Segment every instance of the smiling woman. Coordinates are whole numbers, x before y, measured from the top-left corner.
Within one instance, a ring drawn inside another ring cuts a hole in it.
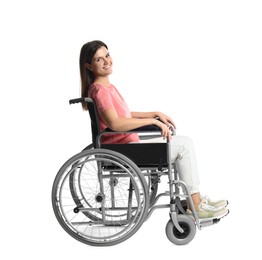
[[[186,183],[190,192],[192,199],[194,205],[190,209],[196,211],[200,219],[217,219],[227,215],[229,211],[226,207],[228,203],[227,200],[211,201],[200,194],[199,187],[200,182],[196,165],[196,161],[193,143],[188,137],[180,136],[171,137],[171,125],[175,128],[175,124],[172,118],[161,112],[131,112],[124,99],[115,86],[110,83],[109,76],[111,75],[113,62],[108,50],[107,45],[101,41],[91,41],[82,46],[80,54],[80,70],[82,86],[82,91],[81,96],[91,98],[96,103],[100,123],[101,131],[103,131],[107,128],[119,132],[132,130],[141,127],[151,125],[155,125],[160,128],[162,135],[162,140],[156,140],[162,143],[164,139],[168,139],[171,144],[171,156],[172,163],[175,163],[178,169],[180,179]],[[102,144],[124,144],[142,142],[136,133],[122,133],[115,135],[103,135],[102,140]],[[84,110],[88,109],[87,104],[83,103]]]

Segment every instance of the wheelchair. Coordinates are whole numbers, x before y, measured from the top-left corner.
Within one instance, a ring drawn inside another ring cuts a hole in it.
[[[192,241],[195,236],[197,229],[217,223],[219,219],[201,221],[196,214],[190,194],[185,183],[179,180],[176,165],[170,161],[170,145],[168,140],[162,143],[149,143],[115,144],[102,144],[101,139],[104,134],[137,133],[141,139],[152,139],[161,136],[161,130],[155,126],[143,127],[126,132],[115,132],[109,129],[101,132],[96,105],[91,98],[78,98],[68,101],[72,104],[87,102],[91,122],[92,138],[92,143],[80,152],[65,162],[58,172],[54,180],[52,190],[52,204],[54,213],[58,221],[64,230],[76,240],[92,246],[111,246],[123,242],[135,234],[144,222],[148,220],[152,213],[157,209],[165,208],[169,209],[169,218],[165,229],[167,238],[176,245],[185,245]],[[168,191],[158,193],[160,180],[163,176],[167,176],[168,182]],[[163,204],[158,203],[161,197],[169,197],[169,203]],[[188,202],[192,210],[192,214],[186,214]],[[173,129],[173,136],[176,131]]]

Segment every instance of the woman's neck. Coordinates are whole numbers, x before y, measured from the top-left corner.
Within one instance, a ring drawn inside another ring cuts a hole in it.
[[[94,83],[98,83],[103,85],[107,85],[105,86],[110,85],[110,82],[108,77],[99,77],[95,79]]]

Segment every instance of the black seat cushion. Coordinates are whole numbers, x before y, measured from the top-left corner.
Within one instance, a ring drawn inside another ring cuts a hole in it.
[[[167,144],[165,143],[132,143],[130,144],[102,144],[101,148],[107,149],[111,150],[116,151],[126,156],[138,165],[138,166],[143,167],[149,167],[154,166],[162,168],[162,167],[166,167],[168,165],[167,160]]]

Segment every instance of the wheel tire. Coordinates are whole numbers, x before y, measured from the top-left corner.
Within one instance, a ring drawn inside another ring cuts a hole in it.
[[[179,214],[177,217],[178,222],[180,226],[184,231],[182,234],[175,226],[172,220],[171,219],[167,222],[166,229],[166,235],[167,237],[170,241],[171,242],[177,245],[183,245],[187,244],[192,241],[195,236],[196,232],[196,226],[193,220],[189,217],[185,215]]]
[[[67,233],[77,240],[86,244],[94,246],[111,246],[120,243],[124,241],[136,233],[143,223],[147,213],[149,205],[149,198],[145,179],[140,170],[130,159],[119,153],[110,150],[100,149],[86,150],[70,158],[59,170],[54,181],[52,191],[52,204],[55,215],[59,223]],[[111,189],[109,174],[112,170],[108,170],[100,165],[106,166],[109,162],[113,167],[113,176],[121,178],[121,185],[112,185],[118,189],[114,191],[114,198]],[[72,192],[75,188],[79,188],[79,185],[72,185],[72,181],[77,181],[79,178],[74,178],[77,171],[87,175],[82,180],[83,187],[77,192]],[[102,205],[97,197],[100,193],[100,183],[104,189],[103,195],[107,196],[102,200],[104,207],[104,216],[102,220]],[[85,207],[86,212],[80,209]],[[88,198],[92,198],[92,204]]]

